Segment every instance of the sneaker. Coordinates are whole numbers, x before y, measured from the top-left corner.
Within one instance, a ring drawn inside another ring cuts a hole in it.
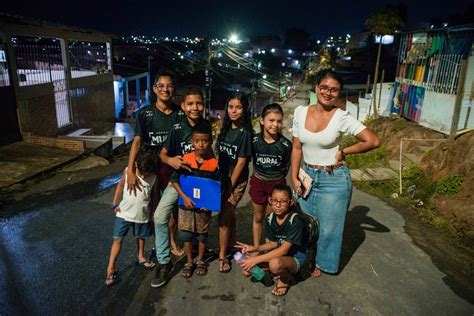
[[[173,265],[170,261],[170,263],[161,265],[157,268],[157,272],[156,277],[152,280],[151,285],[151,287],[157,288],[165,285],[169,280],[173,269]]]

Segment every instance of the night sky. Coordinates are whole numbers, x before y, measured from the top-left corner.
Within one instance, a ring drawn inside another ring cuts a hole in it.
[[[276,0],[270,1],[242,0],[238,1],[158,0],[152,2],[119,0],[113,2],[96,0],[64,1],[43,0],[25,2],[9,0],[0,7],[1,12],[37,18],[52,22],[89,28],[125,35],[142,34],[164,36],[201,36],[206,37],[209,32],[214,36],[226,36],[232,32],[237,32],[244,37],[253,35],[282,34],[287,28],[296,27],[305,29],[316,39],[323,39],[327,36],[355,32],[362,29],[364,22],[371,12],[381,8],[386,4],[396,4],[397,2],[385,0],[372,1],[364,0],[346,0],[330,1],[326,0],[300,1]],[[443,18],[449,15],[462,14],[469,4],[469,0],[432,1],[428,0],[413,0],[408,2],[408,23],[424,21],[436,16]]]

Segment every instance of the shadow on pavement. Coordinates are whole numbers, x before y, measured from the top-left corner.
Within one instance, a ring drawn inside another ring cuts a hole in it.
[[[371,208],[364,206],[356,206],[347,212],[346,217],[340,263],[340,273],[346,266],[356,251],[364,241],[366,237],[365,231],[368,231],[380,233],[385,233],[390,232],[390,229],[367,215]]]

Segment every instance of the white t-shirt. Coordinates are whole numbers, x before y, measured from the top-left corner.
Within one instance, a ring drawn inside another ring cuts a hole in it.
[[[136,196],[128,191],[127,176],[126,169],[124,173],[125,177],[125,185],[123,193],[122,200],[119,205],[120,211],[116,213],[116,216],[122,218],[127,221],[137,223],[148,223],[147,209],[150,197],[152,187],[157,176],[153,174],[146,177],[138,177],[141,182],[141,191],[137,189],[136,192]]]
[[[328,125],[324,130],[315,133],[309,131],[305,128],[305,124],[309,106],[300,106],[295,109],[293,123],[293,136],[298,138],[302,144],[302,149],[304,162],[311,164],[325,166],[333,165],[337,163],[335,159],[336,154],[339,149],[339,144],[343,133],[348,133],[352,135],[356,135],[366,128],[363,124],[358,121],[347,112],[340,109],[336,110]]]

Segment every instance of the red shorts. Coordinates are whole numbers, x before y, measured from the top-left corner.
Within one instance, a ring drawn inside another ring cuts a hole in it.
[[[271,181],[262,180],[252,175],[250,178],[250,185],[249,194],[253,203],[263,205],[267,203],[273,188],[276,184],[286,184],[286,179],[282,178],[277,180],[269,180]]]

